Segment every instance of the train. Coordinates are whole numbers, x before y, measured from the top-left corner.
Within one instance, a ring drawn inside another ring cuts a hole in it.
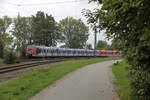
[[[32,45],[28,45],[26,51],[26,56],[31,57],[90,57],[94,56],[99,57],[118,57],[122,55],[122,52],[121,51],[113,50],[96,50],[84,49],[80,49],[66,48],[50,47],[44,46]]]

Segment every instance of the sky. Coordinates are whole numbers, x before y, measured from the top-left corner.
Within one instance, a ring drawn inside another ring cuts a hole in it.
[[[83,8],[92,10],[97,7],[98,7],[96,3],[88,3],[88,0],[0,0],[0,17],[7,15],[8,16],[13,18],[17,16],[18,14],[18,13],[22,16],[28,16],[35,15],[37,11],[44,11],[44,12],[52,15],[58,23],[61,19],[63,19],[69,16],[77,19],[81,18],[86,25],[90,27],[90,25],[87,24],[86,19],[81,12]],[[93,47],[94,43],[94,33],[91,28],[90,28],[89,35],[90,33],[89,38],[87,42],[88,43],[92,44]],[[104,31],[103,31],[99,33],[98,32],[97,40],[105,40]],[[109,42],[110,44],[110,41]]]

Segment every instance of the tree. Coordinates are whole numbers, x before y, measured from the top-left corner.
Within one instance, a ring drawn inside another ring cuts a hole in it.
[[[71,17],[68,17],[60,21],[60,25],[59,23],[60,27],[62,36],[62,40],[65,44],[67,47],[72,48],[84,48],[89,35],[88,32],[89,29],[88,28],[82,21],[83,20],[79,19],[78,20]]]
[[[124,47],[121,45],[121,41],[117,39],[113,39],[112,41],[111,48],[113,50],[120,50]]]
[[[18,14],[17,18],[14,19],[14,22],[12,32],[13,36],[17,39],[14,39],[14,43],[16,44],[17,50],[18,51],[20,51],[22,56],[24,57],[25,55],[25,49],[28,44],[31,43],[31,39],[33,35],[31,29],[32,31],[32,27],[31,23],[32,25],[31,20],[31,18],[27,17],[22,17],[19,15]]]
[[[99,40],[96,46],[96,49],[106,49],[108,46],[107,42],[102,40]]]
[[[87,46],[87,49],[93,49],[91,44],[87,44],[86,48]]]
[[[59,28],[57,24],[52,16],[44,13],[45,12],[38,11],[36,15],[34,16],[32,16],[33,26],[32,28],[34,37],[34,43],[40,45],[51,46],[55,46],[59,40],[60,39]]]
[[[114,37],[112,38],[121,43],[118,44],[122,46],[122,50],[129,65],[130,79],[132,98],[130,99],[135,100],[150,100],[150,49],[150,9],[149,4],[150,6],[150,1],[148,0],[89,0],[92,1],[99,3],[97,4],[102,4],[102,8],[101,9],[97,9],[93,12],[89,11],[85,14],[88,19],[89,23],[97,22],[99,26],[98,26],[100,30],[105,29],[108,37]]]
[[[10,43],[11,39],[10,35],[8,33],[8,29],[11,23],[12,22],[10,18],[6,16],[2,17],[4,18],[0,18],[0,57],[2,57],[3,59],[4,53],[4,49],[7,45],[8,44]]]
[[[16,45],[11,46],[13,47],[9,47],[5,48],[4,55],[4,63],[9,64],[16,63],[16,60],[17,58],[14,51],[16,51],[14,49],[16,48],[14,46]]]

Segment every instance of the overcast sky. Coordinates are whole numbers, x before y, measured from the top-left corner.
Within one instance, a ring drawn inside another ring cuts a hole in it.
[[[92,3],[88,4],[88,0],[0,0],[0,17],[7,15],[7,16],[12,17],[16,17],[19,12],[21,16],[28,16],[35,15],[37,11],[44,11],[46,13],[50,14],[54,17],[57,22],[62,19],[68,16],[76,18],[76,19],[81,18],[84,22],[86,24],[89,26],[86,22],[86,18],[82,15],[82,9],[89,9],[91,10],[97,7],[96,4]],[[94,44],[94,34],[91,30],[89,38],[88,43]],[[98,36],[98,40],[104,40],[104,32],[101,32]]]

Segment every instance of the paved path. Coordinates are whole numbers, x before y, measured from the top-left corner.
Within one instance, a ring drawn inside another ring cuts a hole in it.
[[[88,66],[77,70],[69,74],[62,79],[58,81],[53,85],[49,87],[48,87],[30,99],[31,100],[119,100],[117,97],[115,92],[114,91],[112,83],[110,78],[111,74],[111,72],[109,68],[112,65],[113,61],[108,61],[104,62],[95,64],[89,65]]]

